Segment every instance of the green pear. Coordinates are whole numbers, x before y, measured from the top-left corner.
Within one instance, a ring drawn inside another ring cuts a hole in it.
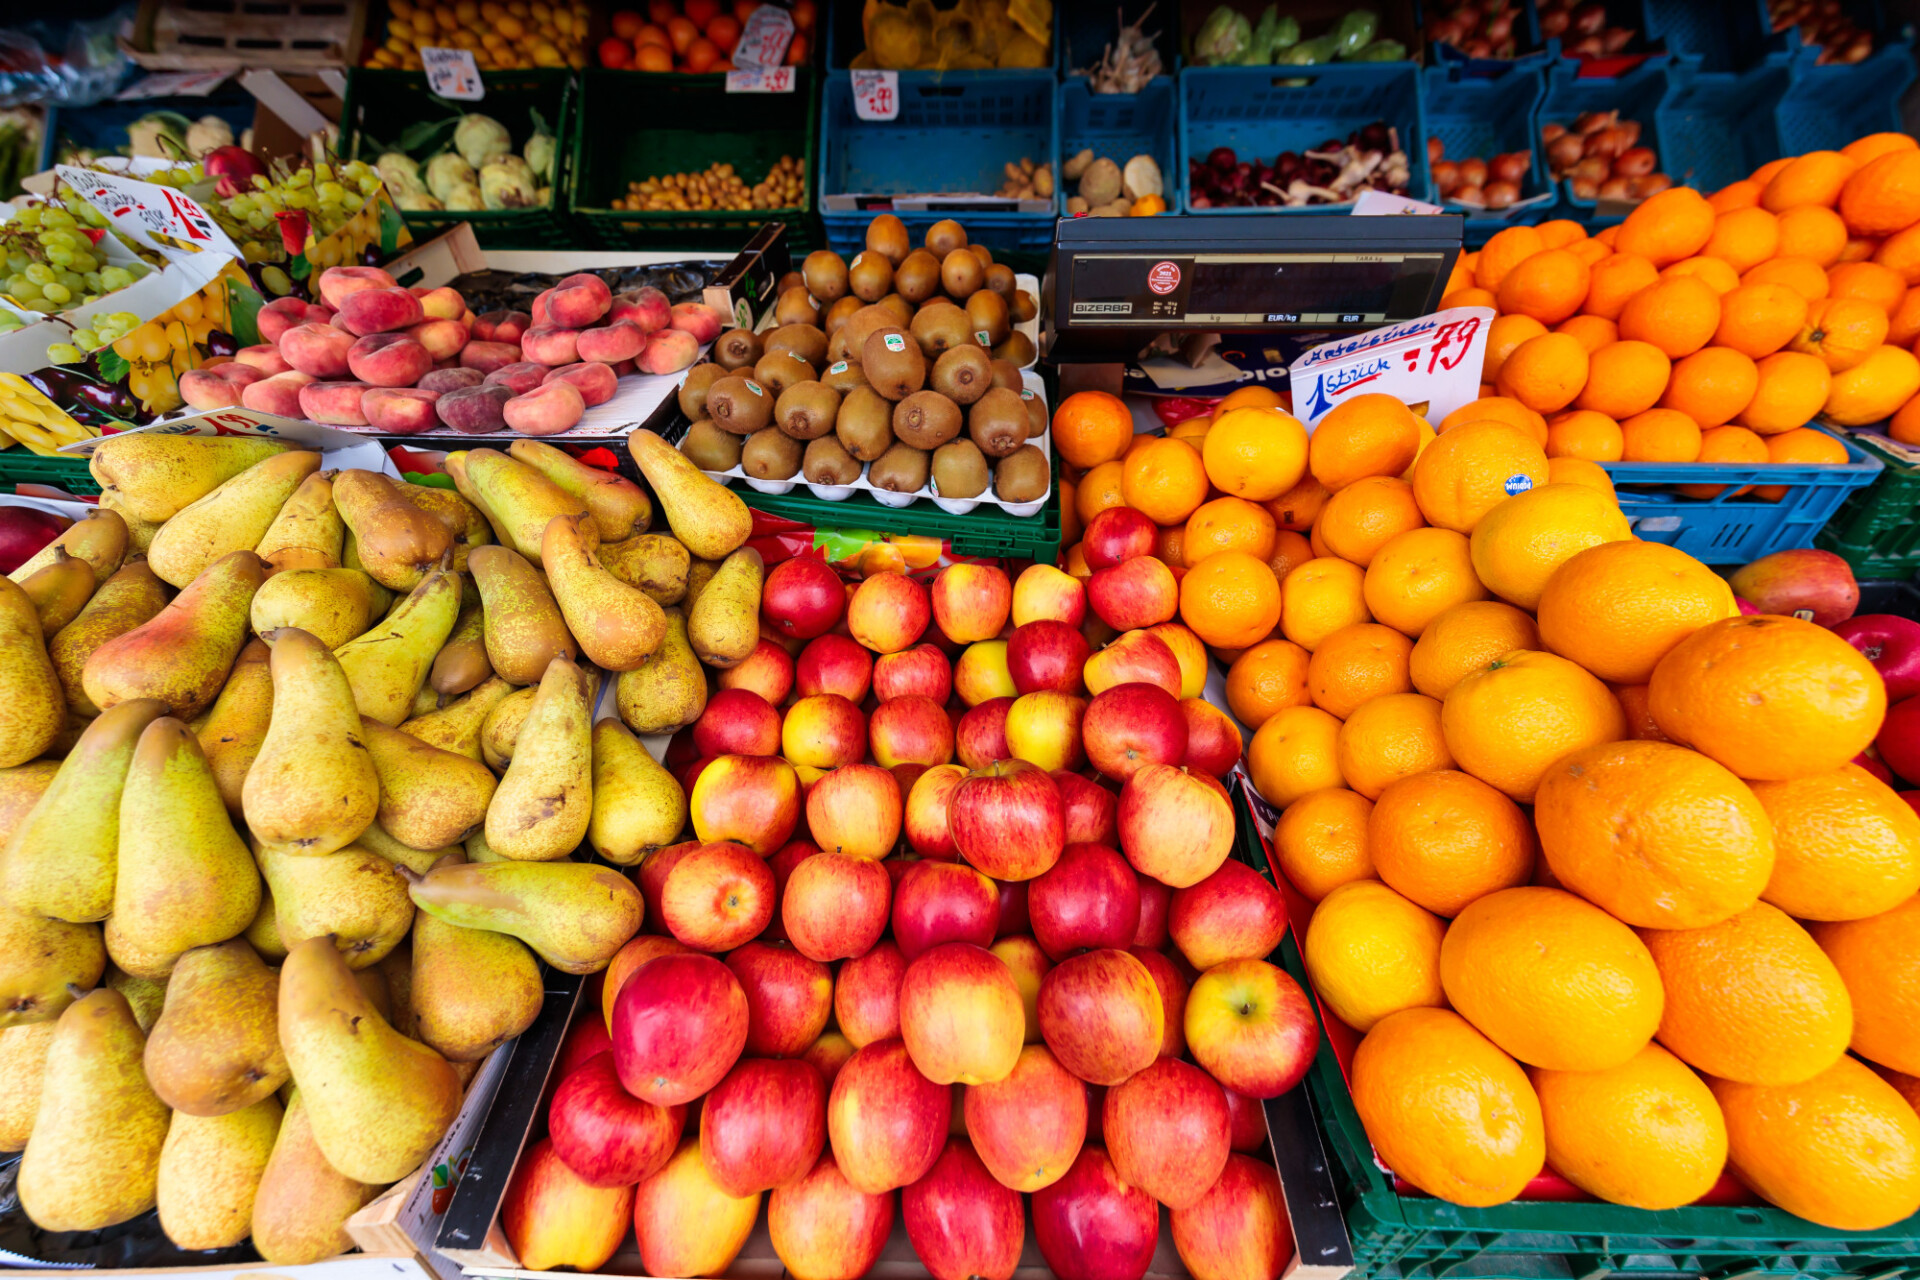
[[[640,735],[670,734],[696,721],[704,711],[708,697],[707,676],[688,639],[685,617],[678,608],[666,609],[667,628],[660,649],[635,668],[618,675],[615,688],[616,705],[623,723]]]
[[[568,628],[590,661],[608,672],[629,670],[658,649],[666,626],[661,607],[641,589],[626,584],[603,569],[581,535],[587,518],[563,515],[550,521],[543,540],[543,558],[548,580]]]
[[[19,584],[10,580],[0,587],[0,768],[9,768],[34,759],[52,747],[67,723],[66,696],[47,652],[39,618],[31,599]]]
[[[360,636],[334,651],[354,690],[355,701],[361,715],[392,727],[409,718],[416,696],[425,681],[433,661],[457,621],[460,602],[460,578],[448,567],[436,567],[385,617]]]
[[[497,784],[487,766],[462,754],[436,748],[403,731],[366,720],[363,729],[379,782],[378,820],[386,832],[408,847],[431,851],[455,844],[484,822]]]
[[[247,825],[257,840],[298,854],[325,855],[352,842],[374,817],[380,803],[379,782],[350,684],[339,660],[312,634],[288,627],[263,636],[272,646],[273,703],[268,731],[242,786],[243,811]]]
[[[100,496],[98,506],[100,510],[110,511],[121,517],[127,531],[126,553],[144,555],[161,526],[160,523],[145,521],[130,511],[116,494],[104,491]]]
[[[418,1038],[452,1061],[475,1061],[526,1029],[542,1008],[544,988],[537,959],[524,942],[505,933],[458,926],[424,913],[417,919],[412,939],[411,998]]]
[[[53,562],[58,554],[63,553],[87,563],[98,581],[103,582],[117,572],[128,550],[128,530],[125,520],[112,511],[96,509],[87,516],[66,528],[46,546],[20,565],[8,576],[20,584]]]
[[[257,436],[178,436],[155,433],[128,433],[100,439],[89,461],[89,471],[104,493],[142,520],[158,524],[257,463],[293,448],[287,443]]]
[[[514,441],[507,450],[511,457],[540,472],[561,489],[585,503],[603,544],[617,543],[646,532],[653,518],[652,503],[640,486],[610,470],[589,466],[562,450],[540,441],[525,439]]]
[[[99,925],[74,924],[0,906],[0,1029],[54,1019],[73,1001],[70,987],[89,990],[100,980],[107,959]]]
[[[71,713],[89,718],[100,711],[86,695],[82,676],[90,655],[101,645],[151,620],[165,608],[172,591],[154,574],[143,555],[130,555],[113,575],[100,584],[78,616],[59,631],[48,644],[48,653],[62,684]]]
[[[537,694],[537,688],[518,689],[498,703],[482,725],[481,740],[482,760],[496,772],[504,773],[509,766],[517,739]]]
[[[302,1090],[295,1089],[287,1102],[278,1132],[253,1200],[250,1224],[252,1243],[263,1259],[274,1266],[295,1267],[321,1261],[354,1249],[354,1243],[343,1224],[377,1195],[379,1188],[350,1179],[332,1168],[316,1143]]]
[[[43,639],[51,641],[58,632],[79,616],[93,595],[97,582],[91,566],[60,548],[55,548],[52,561],[20,582],[22,588],[33,602],[40,622]]]
[[[236,551],[214,562],[152,619],[99,645],[87,659],[82,678],[85,695],[102,710],[124,700],[153,696],[168,704],[172,715],[190,721],[215,700],[248,636],[249,603],[265,576],[265,563],[249,549]]]
[[[539,471],[499,451],[484,448],[447,454],[444,465],[460,493],[486,514],[498,534],[500,543],[514,550],[538,566],[541,561],[541,541],[547,524],[555,515],[590,515],[586,502],[561,488]],[[598,546],[598,526],[588,525],[593,545]]]
[[[395,482],[395,487],[401,497],[439,520],[452,535],[453,566],[457,572],[466,572],[468,556],[472,549],[496,541],[495,530],[484,513],[454,489],[425,484]]]
[[[593,814],[588,833],[589,843],[600,856],[618,866],[636,865],[651,849],[676,842],[689,816],[686,795],[680,784],[618,720],[610,718],[597,721],[592,730],[593,770]]]
[[[498,676],[491,676],[480,685],[445,706],[403,722],[399,727],[427,744],[477,760],[482,760],[481,733],[490,712],[514,691],[514,686]]]
[[[285,958],[287,947],[278,930],[277,908],[270,887],[263,879],[260,905],[253,920],[241,936],[262,959],[270,963],[277,963]]]
[[[113,911],[104,928],[108,953],[120,968],[135,976],[157,978],[169,974],[180,956],[192,948],[222,942],[241,933],[253,919],[260,899],[260,880],[251,855],[233,827],[199,744],[183,722],[165,716],[149,723],[140,735],[121,795],[117,867]]]
[[[487,656],[493,671],[516,685],[536,685],[554,657],[577,658],[578,648],[544,574],[524,557],[504,545],[477,548],[468,559],[484,607],[483,632]]]
[[[469,837],[464,846],[465,858],[467,862],[478,864],[494,863],[509,861],[489,847],[485,840],[484,829]]]
[[[58,776],[0,854],[0,901],[15,909],[75,923],[104,920],[113,910],[122,790],[140,734],[167,710],[158,700],[144,699],[119,704],[93,720],[63,762]]]
[[[125,998],[108,988],[98,988],[73,1002],[61,1015],[47,1054],[40,1109],[19,1167],[16,1188],[22,1208],[35,1224],[46,1231],[95,1231],[128,1220],[154,1205],[158,1167],[171,1113],[146,1082],[141,1057],[145,1039]]]
[[[552,966],[577,974],[598,972],[639,929],[645,910],[638,890],[626,876],[610,868],[586,863],[501,862],[442,865],[411,884],[412,900],[421,911],[447,923],[509,934],[522,940]]]
[[[160,1227],[170,1241],[183,1251],[223,1248],[239,1244],[251,1235],[254,1200],[276,1141],[284,1112],[277,1098],[268,1095],[246,1107],[212,1117],[175,1112],[161,1152],[157,1174],[156,1199]]]
[[[345,527],[333,501],[331,472],[309,474],[284,504],[254,549],[276,573],[292,569],[321,569],[339,567]]]
[[[439,862],[462,852],[460,843],[421,851],[403,844],[386,831],[376,819],[361,835],[356,845],[378,855],[396,866],[404,867],[418,874],[424,874]]]
[[[0,1029],[0,1153],[13,1153],[24,1149],[38,1113],[43,1082],[46,1057],[58,1022],[51,1020]]]
[[[61,767],[62,761],[44,758],[0,770],[0,849],[6,844],[49,787]]]
[[[211,564],[236,550],[252,551],[264,539],[281,510],[306,478],[319,469],[320,454],[301,450],[269,458],[228,481],[167,520],[148,548],[149,561],[157,575],[176,587],[185,587]]]
[[[685,547],[670,535],[644,534],[616,543],[603,543],[597,554],[600,564],[616,578],[643,591],[663,607],[679,603],[685,595],[691,559]]]
[[[759,620],[763,562],[757,550],[743,548],[727,556],[688,613],[688,637],[694,651],[704,664],[726,670],[737,665],[753,653],[759,642]]]
[[[163,1010],[167,980],[135,977],[109,963],[102,981],[108,988],[117,992],[126,999],[143,1034],[150,1033]]]
[[[337,649],[365,632],[375,617],[374,581],[363,572],[351,568],[284,568],[267,579],[253,597],[250,612],[250,627],[257,636],[282,627],[296,627],[311,633],[330,649]]]
[[[406,882],[395,864],[357,844],[321,857],[308,857],[263,844],[258,849],[260,866],[275,901],[277,933],[289,953],[308,938],[330,938],[351,968],[362,969],[377,963],[405,937],[415,917]]]
[[[384,976],[388,990],[391,1011],[388,1017],[389,1024],[406,1035],[419,1039],[415,1025],[412,996],[412,950],[409,942],[404,942],[377,965],[375,970]],[[420,921],[416,917],[416,931]]]
[[[433,692],[445,696],[454,696],[467,692],[494,674],[484,646],[484,607],[475,605],[463,609],[449,638],[436,658],[428,682]]]
[[[707,476],[675,448],[650,430],[634,430],[628,437],[629,453],[652,489],[673,532],[694,557],[718,561],[741,547],[751,533],[752,516],[743,499]]]
[[[271,651],[263,640],[254,638],[242,649],[223,688],[196,733],[226,808],[236,819],[243,814],[243,783],[260,749],[272,720],[273,688],[270,665]]]
[[[406,483],[366,470],[347,470],[336,476],[333,485],[334,502],[347,527],[352,528],[356,550],[366,571],[379,583],[397,591],[411,590],[453,547],[452,533],[438,518],[405,499],[398,490]]]
[[[389,1183],[410,1174],[436,1146],[459,1110],[462,1086],[452,1067],[436,1051],[395,1031],[366,1000],[344,958],[325,937],[294,942],[281,972],[280,1038],[297,1084],[308,1105],[314,1138],[329,1164],[350,1178],[373,1184]]]
[[[701,559],[691,559],[689,565],[686,588],[680,602],[683,612],[690,614],[699,597],[713,578],[721,562]]]
[[[556,658],[548,668],[514,743],[512,758],[486,813],[485,828],[489,846],[511,859],[544,862],[572,852],[584,839],[592,814],[591,682],[575,663]]]
[[[278,1044],[277,1019],[278,979],[243,938],[193,950],[182,956],[169,980],[161,1013],[151,1030],[143,1055],[147,1077],[158,1096],[178,1113],[196,1116],[216,1116],[234,1112],[270,1096],[288,1079],[288,1067]]]
[[[391,996],[383,969],[377,965],[366,968],[353,970],[353,975],[363,994],[381,1018],[392,1027],[393,1023]],[[385,963],[385,957],[380,964]]]

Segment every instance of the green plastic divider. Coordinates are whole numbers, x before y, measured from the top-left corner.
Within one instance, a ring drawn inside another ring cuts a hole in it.
[[[1920,570],[1920,521],[1916,521],[1916,507],[1920,507],[1920,467],[1899,457],[1872,437],[1852,434],[1847,438],[1885,465],[1876,482],[1850,495],[1815,538],[1815,545],[1847,558],[1859,578],[1905,578]]]
[[[17,446],[0,452],[0,489],[10,490],[13,486],[24,483],[35,483],[59,488],[77,496],[99,494],[101,486],[90,475],[88,458],[68,455],[49,456],[34,454],[24,446]]]

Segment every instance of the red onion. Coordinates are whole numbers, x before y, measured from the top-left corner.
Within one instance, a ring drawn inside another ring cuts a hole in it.
[[[1585,157],[1569,170],[1569,176],[1577,178],[1585,178],[1597,183],[1603,181],[1611,175],[1611,166],[1608,160],[1598,157]]]
[[[1580,199],[1591,200],[1598,196],[1599,184],[1591,179],[1577,177],[1570,180],[1570,189],[1573,196]]]
[[[1650,148],[1634,147],[1620,154],[1614,162],[1612,170],[1615,175],[1632,178],[1644,176],[1653,172],[1657,165],[1657,157]]]
[[[1520,199],[1521,191],[1518,183],[1511,181],[1491,181],[1484,187],[1484,202],[1489,209],[1502,209],[1510,207]]]
[[[1485,161],[1475,158],[1459,162],[1459,178],[1463,185],[1477,188],[1484,185],[1488,177],[1488,168]]]
[[[1575,10],[1572,16],[1572,25],[1574,30],[1581,35],[1596,35],[1607,26],[1607,13],[1604,4],[1596,3],[1588,3]]]
[[[1539,27],[1543,37],[1552,38],[1562,36],[1570,26],[1570,15],[1562,9],[1553,11],[1542,11],[1539,16]]]
[[[1428,156],[1430,163],[1439,161],[1443,159],[1445,152],[1443,140],[1437,137],[1430,137],[1427,144]]]
[[[1673,185],[1672,180],[1667,174],[1657,172],[1630,180],[1632,195],[1637,199],[1642,199],[1668,189]]]
[[[1591,111],[1582,113],[1577,117],[1572,127],[1573,132],[1583,135],[1589,134],[1599,129],[1608,127],[1617,122],[1618,111],[1601,112]]]
[[[1549,142],[1547,147],[1550,166],[1557,171],[1562,171],[1577,165],[1585,154],[1583,138],[1578,134],[1564,133]]]
[[[1486,201],[1483,189],[1477,185],[1458,187],[1449,198],[1455,203],[1477,207],[1486,207]]]
[[[1495,156],[1488,166],[1489,177],[1494,181],[1517,184],[1524,180],[1531,162],[1531,151],[1520,151]]]
[[[1598,197],[1602,199],[1618,199],[1623,200],[1632,198],[1633,190],[1629,179],[1622,177],[1612,177],[1601,183],[1598,189]]]
[[[1440,160],[1433,163],[1432,174],[1435,184],[1442,196],[1447,196],[1460,185],[1459,166],[1453,161]]]

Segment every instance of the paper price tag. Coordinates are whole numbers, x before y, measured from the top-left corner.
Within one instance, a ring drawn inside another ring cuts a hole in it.
[[[889,70],[852,70],[851,74],[856,118],[869,121],[891,121],[898,117],[900,104],[897,72]]]
[[[463,48],[423,47],[419,50],[431,92],[439,96],[461,101],[479,101],[484,97],[485,89],[472,52]]]
[[[176,261],[192,256],[171,244],[154,238],[161,234],[216,253],[241,259],[241,251],[198,203],[179,190],[118,175],[64,165],[55,167],[57,176],[136,241]]]
[[[762,4],[752,12],[733,51],[733,61],[739,66],[777,67],[782,64],[794,34],[792,18],[787,10],[775,4]]]
[[[1348,398],[1369,393],[1386,393],[1409,404],[1426,403],[1428,421],[1436,421],[1477,398],[1487,336],[1495,311],[1486,307],[1462,307],[1341,339],[1311,349],[1289,368],[1296,415],[1311,426]]]
[[[781,67],[736,69],[727,73],[725,87],[727,93],[789,93],[794,91],[794,67]]]

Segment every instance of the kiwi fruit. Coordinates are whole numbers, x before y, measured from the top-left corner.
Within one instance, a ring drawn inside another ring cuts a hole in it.
[[[1047,408],[1043,401],[1031,391],[1023,388],[1019,392],[1029,416],[1028,439],[1036,439],[1047,431],[1049,425]]]
[[[805,285],[801,284],[787,289],[779,295],[776,303],[774,322],[779,326],[799,323],[817,325],[820,318],[819,308]]]
[[[860,363],[845,360],[841,360],[832,364],[821,374],[820,381],[826,386],[843,395],[855,387],[864,387],[869,385]]]
[[[810,323],[799,323],[776,328],[764,336],[763,353],[787,352],[817,368],[824,359],[828,337],[817,325]]]
[[[892,266],[897,266],[904,260],[911,248],[909,236],[901,219],[893,214],[882,214],[875,217],[870,223],[866,233],[865,246],[868,251],[878,253],[886,258]]]
[[[1033,363],[1037,354],[1032,340],[1024,333],[1014,329],[1003,341],[995,345],[992,350],[994,356],[1005,359],[1023,368]]]
[[[790,269],[779,278],[776,285],[775,296],[797,287],[805,287],[804,275],[801,271]]]
[[[985,267],[975,255],[966,248],[956,249],[944,257],[941,266],[941,278],[944,291],[957,302],[963,302],[983,286]]]
[[[985,244],[971,243],[966,246],[976,258],[983,269],[991,266],[995,262],[991,253]]]
[[[987,268],[985,275],[985,287],[1000,295],[1011,307],[1017,290],[1016,277],[1011,268],[1003,264],[993,264]]]
[[[893,267],[884,254],[870,251],[856,257],[849,268],[849,286],[853,295],[868,303],[877,302],[892,290]]]
[[[803,262],[802,271],[804,282],[811,296],[823,305],[830,305],[848,294],[848,274],[845,262],[837,253],[824,249],[811,252]]]
[[[860,462],[872,461],[878,457],[895,441],[891,425],[893,405],[869,387],[857,387],[845,393],[835,423],[835,434],[845,451]]]
[[[1033,295],[1027,290],[1016,290],[1009,302],[1013,320],[1016,324],[1029,322],[1037,316],[1037,305]]]
[[[940,354],[933,366],[930,383],[932,388],[959,405],[969,405],[980,398],[993,383],[992,361],[984,349],[971,344],[948,348]]]
[[[962,427],[962,413],[955,403],[936,391],[920,391],[911,394],[894,406],[892,425],[896,439],[917,449],[932,450],[955,438]]]
[[[943,351],[973,342],[965,311],[961,308],[943,300],[938,300],[921,307],[911,323],[911,332],[927,359],[936,359]]]
[[[830,339],[833,335],[848,319],[865,305],[860,299],[848,294],[835,302],[828,311],[822,325],[825,335]]]
[[[875,487],[901,493],[916,493],[926,486],[929,476],[929,453],[902,443],[895,443],[873,462],[868,472],[868,479]]]
[[[774,412],[776,424],[780,430],[796,440],[811,440],[824,436],[832,431],[842,398],[839,392],[816,381],[803,381],[786,388],[777,399]]]
[[[926,233],[925,242],[927,250],[937,257],[942,258],[953,251],[968,246],[968,237],[960,222],[948,219],[933,223]]]
[[[1025,445],[999,462],[995,468],[995,493],[1003,502],[1022,503],[1038,500],[1046,493],[1049,482],[1049,472],[1046,456],[1036,445]]]
[[[1021,369],[1010,361],[996,357],[991,360],[993,386],[1018,391],[1024,390],[1024,382]]]
[[[939,496],[954,499],[975,498],[986,490],[991,479],[984,455],[970,439],[959,438],[942,445],[934,452],[931,462],[931,476]]]
[[[810,364],[787,352],[772,352],[763,356],[752,371],[752,376],[775,400],[790,387],[799,383],[816,380],[816,372]]]
[[[718,379],[709,389],[706,402],[707,414],[716,425],[737,435],[746,436],[764,428],[771,421],[774,398],[757,381],[736,374]]]
[[[927,369],[924,355],[911,335],[898,328],[876,330],[866,338],[861,350],[862,371],[870,387],[888,400],[898,401],[924,387]]]
[[[810,441],[804,451],[802,470],[807,481],[814,484],[838,486],[850,485],[859,478],[862,464],[848,453],[836,436],[830,434]]]
[[[940,259],[926,249],[915,249],[895,271],[894,288],[899,294],[916,307],[934,296],[940,288]]]
[[[763,355],[762,338],[750,330],[736,328],[725,333],[715,340],[711,349],[711,358],[714,363],[729,371],[752,367]]]
[[[830,341],[827,355],[829,362],[845,358],[856,363],[861,361],[865,340],[874,332],[881,329],[899,327],[897,317],[888,309],[868,304],[851,316]],[[840,343],[840,348],[836,353],[834,342]]]
[[[722,472],[730,470],[740,463],[742,439],[724,430],[709,420],[702,419],[692,423],[680,445],[681,452],[701,470],[709,472]]]
[[[707,417],[705,406],[709,389],[716,380],[727,376],[730,370],[717,363],[707,362],[695,366],[689,370],[678,391],[678,403],[681,410],[690,421],[697,421]]]
[[[749,477],[762,480],[781,481],[789,479],[800,471],[803,449],[802,443],[773,426],[759,430],[747,438],[741,450],[741,465]]]
[[[973,441],[987,456],[1001,458],[1009,456],[1024,445],[1029,435],[1030,420],[1025,402],[1019,393],[1000,388],[991,388],[971,406],[968,415],[968,430]]]
[[[903,327],[908,325],[916,311],[915,305],[908,301],[899,292],[895,291],[882,298],[877,305],[890,311],[896,318],[897,324]]]
[[[982,288],[969,297],[966,304],[969,325],[977,341],[984,347],[991,347],[1007,340],[1011,330],[1007,305],[1001,295],[987,288]]]

